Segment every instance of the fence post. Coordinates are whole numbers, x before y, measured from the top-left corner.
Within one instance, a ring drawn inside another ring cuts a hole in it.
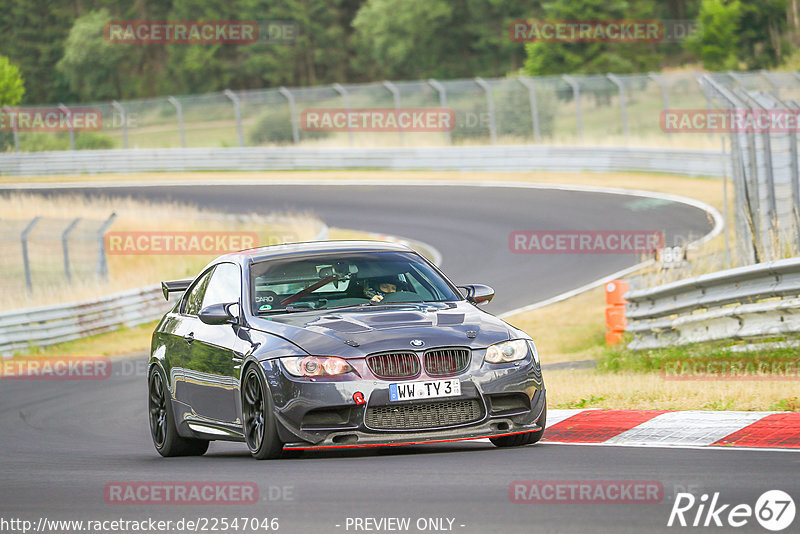
[[[790,156],[791,182],[795,230],[798,240],[800,239],[800,167],[798,161],[797,136],[794,129],[790,129]],[[785,103],[793,110],[800,113],[800,105],[794,100],[786,100]],[[800,247],[800,240],[797,247]]]
[[[112,213],[108,219],[103,223],[98,231],[98,264],[97,273],[98,277],[106,279],[108,276],[108,268],[106,254],[105,239],[104,235],[117,216],[116,213]]]
[[[618,76],[608,73],[607,77],[618,87],[619,93],[622,121],[625,143],[627,144],[629,140],[629,128],[627,112],[626,95],[623,82]]]
[[[573,97],[575,101],[576,118],[577,126],[578,139],[583,140],[583,127],[582,114],[580,100],[580,85],[575,79],[568,75],[562,75],[562,79],[568,84],[569,84],[573,91]]]
[[[21,234],[22,256],[24,267],[27,287],[29,292],[32,292],[32,279],[31,275],[27,241],[29,233],[30,233],[41,218],[40,216],[35,216],[26,227]]]
[[[778,226],[773,167],[770,135],[769,130],[762,132],[763,161],[765,172],[768,208],[767,214],[769,222],[769,227],[771,234],[768,242],[777,246],[770,247],[772,254],[778,253],[779,245]],[[751,102],[751,108],[758,108],[767,114],[768,110],[752,97],[745,90],[740,88],[738,91],[738,96]],[[778,259],[774,257],[772,259]]]
[[[780,99],[780,86],[770,72],[766,70],[762,69],[760,73],[770,84],[773,87],[776,99]]]
[[[129,147],[128,142],[127,119],[125,110],[123,106],[116,100],[112,100],[111,104],[114,109],[117,110],[120,115],[122,132],[123,138],[123,148],[128,149]]]
[[[19,145],[19,141],[18,128],[17,123],[18,117],[9,116],[9,120],[12,125],[13,138],[14,142],[15,152],[20,152]],[[13,114],[13,110],[7,106],[3,106],[3,110],[10,114]]]
[[[229,89],[225,89],[224,93],[232,102],[234,106],[234,113],[237,126],[238,142],[240,147],[244,147],[244,139],[241,115],[240,108],[240,102],[238,96]]]
[[[70,148],[74,151],[76,149],[75,144],[75,136],[74,129],[72,121],[71,112],[66,106],[60,103],[57,108],[69,118],[67,123],[69,128]]]
[[[385,88],[392,94],[394,106],[396,113],[399,113],[400,107],[400,92],[396,85],[389,81],[384,80],[382,83]],[[401,145],[403,144],[403,132],[398,120],[398,140]]]
[[[66,278],[68,282],[72,282],[71,274],[69,254],[68,239],[69,234],[76,226],[82,218],[78,217],[73,220],[67,227],[62,234],[62,245],[64,264],[64,269]]]
[[[476,77],[475,82],[485,91],[489,116],[489,126],[491,143],[494,145],[497,141],[496,121],[495,108],[490,85],[481,77]]]
[[[294,97],[290,90],[283,86],[279,88],[279,93],[287,99],[289,105],[291,126],[292,126],[292,132],[294,144],[299,144],[299,130]]]
[[[169,96],[167,100],[171,104],[175,107],[177,115],[178,122],[181,147],[186,148],[186,143],[184,123],[182,112],[182,106],[180,102],[173,96]]]
[[[724,223],[723,227],[724,233],[724,248],[725,266],[727,269],[730,265],[729,229],[729,218],[728,205],[727,184],[728,180],[727,165],[726,161],[727,157],[726,144],[726,140],[724,136],[722,136],[722,157],[723,167],[722,171],[723,208],[723,217]]]
[[[333,83],[332,88],[340,94],[344,102],[347,115],[349,116],[350,112],[350,107],[349,96],[347,91],[342,85],[338,83]],[[352,146],[354,143],[354,138],[353,133],[350,127],[350,122],[348,119],[348,132],[349,144]]]
[[[437,91],[439,97],[440,105],[441,109],[447,109],[447,102],[446,89],[441,83],[434,79],[429,79],[428,83],[433,89]],[[446,136],[448,145],[452,145],[452,130],[446,130]]]
[[[531,113],[534,141],[537,142],[541,142],[541,133],[540,128],[538,106],[536,98],[535,87],[531,80],[524,76],[519,76],[517,79],[522,85],[528,89],[529,99],[529,104]]]
[[[652,72],[648,73],[648,78],[649,78],[659,85],[661,91],[662,99],[662,107],[664,112],[669,111],[669,102],[667,85],[661,76],[660,76],[655,73]],[[667,136],[672,134],[669,132],[665,132]]]

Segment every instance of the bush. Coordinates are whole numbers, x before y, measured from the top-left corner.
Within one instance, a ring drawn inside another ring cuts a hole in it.
[[[37,132],[35,133],[20,133],[20,151],[29,152],[53,151],[70,150],[69,134],[66,132]],[[115,147],[115,141],[110,136],[97,132],[76,132],[75,137],[76,150],[86,150],[109,149]]]
[[[248,134],[249,144],[252,145],[275,144],[291,144],[294,142],[292,129],[291,116],[288,106],[281,106],[279,107],[270,107],[259,116],[254,125]],[[331,132],[310,132],[300,130],[300,140],[307,139],[321,139],[329,136]]]

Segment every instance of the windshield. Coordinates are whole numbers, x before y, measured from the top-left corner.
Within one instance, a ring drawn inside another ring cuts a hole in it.
[[[391,252],[321,255],[308,258],[285,260],[271,260],[254,263],[250,270],[250,277],[253,313],[260,315],[312,309],[326,309],[339,307],[375,304],[455,301],[462,299],[441,276],[430,265],[414,254]]]

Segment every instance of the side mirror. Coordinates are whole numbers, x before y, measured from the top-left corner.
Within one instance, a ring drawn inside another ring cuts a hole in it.
[[[204,324],[213,325],[219,325],[233,323],[236,321],[236,317],[231,313],[230,308],[236,305],[236,303],[220,304],[212,304],[202,309],[199,314],[199,318]]]
[[[469,285],[458,286],[466,291],[466,299],[470,302],[476,305],[484,304],[490,302],[493,298],[495,294],[494,290],[490,286],[479,284],[467,284]]]

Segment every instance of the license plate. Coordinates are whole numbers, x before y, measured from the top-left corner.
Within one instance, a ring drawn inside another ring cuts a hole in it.
[[[461,385],[459,379],[450,379],[448,380],[424,381],[417,382],[397,383],[389,384],[390,397],[390,401],[402,401],[431,398],[461,396]]]

